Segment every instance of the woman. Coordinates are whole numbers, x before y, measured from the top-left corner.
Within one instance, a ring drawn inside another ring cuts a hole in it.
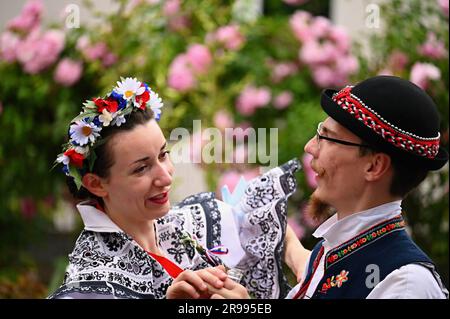
[[[193,271],[208,268],[196,274],[210,280],[211,287],[222,288],[223,282],[213,282],[214,274],[225,280],[221,270],[232,268],[243,277],[237,279],[257,298],[275,298],[284,296],[289,288],[280,267],[286,232],[286,199],[295,189],[295,180],[292,174],[300,166],[296,160],[279,167],[244,185],[245,194],[233,205],[218,201],[211,192],[190,196],[171,209],[168,197],[170,190],[174,168],[168,156],[167,143],[156,121],[160,119],[162,100],[146,84],[127,77],[103,98],[97,98],[85,103],[82,112],[70,123],[69,142],[64,145],[64,151],[57,159],[67,176],[69,188],[75,197],[84,201],[77,205],[85,226],[71,253],[63,285],[48,298],[165,298],[168,286],[185,269]],[[288,228],[286,261],[296,274],[301,273],[304,261],[299,262],[289,258],[302,250],[305,261],[309,255]],[[198,296],[207,297],[208,291],[200,289]],[[211,266],[221,266],[217,270]]]

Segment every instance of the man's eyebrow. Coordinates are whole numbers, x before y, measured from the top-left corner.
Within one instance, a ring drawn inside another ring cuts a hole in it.
[[[324,126],[322,126],[322,129],[323,133],[328,134],[326,135],[331,135],[338,136],[338,134],[334,131],[331,129]]]
[[[160,151],[164,150],[167,146],[167,141],[166,141],[161,148]]]

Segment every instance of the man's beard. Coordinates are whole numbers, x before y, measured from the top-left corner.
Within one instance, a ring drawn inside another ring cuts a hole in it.
[[[310,198],[306,207],[305,213],[307,214],[308,218],[318,225],[319,225],[335,213],[335,211],[329,204],[325,202],[320,199],[313,193]]]

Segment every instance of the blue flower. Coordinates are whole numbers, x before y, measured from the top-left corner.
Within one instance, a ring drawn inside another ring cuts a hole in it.
[[[124,99],[122,95],[118,93],[113,90],[111,93],[110,97],[114,99],[118,102],[118,109],[121,110],[125,108],[127,104],[127,100]]]
[[[65,174],[65,175],[69,176],[69,169],[68,165],[63,165],[62,170]]]

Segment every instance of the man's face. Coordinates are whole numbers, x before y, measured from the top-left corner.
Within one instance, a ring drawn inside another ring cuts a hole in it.
[[[350,145],[344,145],[315,136],[305,145],[304,151],[312,155],[311,167],[316,173],[317,187],[312,196],[311,207],[317,210],[309,212],[317,219],[322,219],[328,216],[322,216],[326,213],[326,208],[322,204],[326,204],[340,211],[349,209],[359,198],[364,187],[364,182],[363,169],[365,162],[359,154],[359,147]],[[333,119],[329,117],[323,122],[319,132],[322,136],[357,144],[362,144],[361,139],[352,133]]]

